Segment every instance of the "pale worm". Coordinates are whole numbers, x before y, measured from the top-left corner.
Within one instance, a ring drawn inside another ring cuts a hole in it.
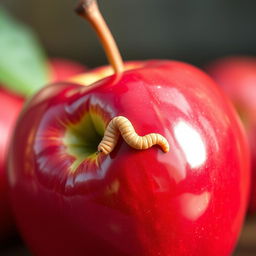
[[[112,152],[116,145],[120,134],[129,146],[133,148],[141,150],[149,148],[155,145],[159,145],[165,153],[169,151],[169,144],[165,137],[159,134],[155,133],[151,133],[144,136],[140,136],[136,133],[134,128],[130,121],[125,117],[121,116],[117,116],[112,119],[108,125],[105,131],[104,136],[98,147],[98,152],[101,152],[105,154]]]

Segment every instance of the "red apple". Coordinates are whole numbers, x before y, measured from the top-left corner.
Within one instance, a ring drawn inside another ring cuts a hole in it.
[[[0,210],[0,240],[6,236],[10,232],[13,222],[11,216],[10,209],[8,205],[7,192],[7,183],[5,175],[6,169],[6,164],[7,152],[10,138],[16,121],[19,113],[21,110],[24,100],[24,98],[14,93],[0,87],[0,101],[1,105],[0,110],[0,134],[1,132],[0,141]],[[66,80],[71,76],[76,75],[85,71],[85,68],[81,65],[71,61],[59,59],[54,59],[50,61],[51,80],[54,81]]]
[[[80,14],[87,16],[101,34],[103,43],[116,74],[103,78],[104,68],[99,73],[99,80],[89,86],[85,86],[98,72],[93,71],[79,80],[80,84],[70,82],[53,84],[43,89],[32,98],[23,111],[17,125],[10,152],[8,175],[11,195],[11,201],[19,228],[26,242],[34,255],[41,256],[61,255],[156,256],[206,256],[226,256],[232,253],[238,237],[245,214],[249,185],[249,151],[244,132],[232,105],[209,76],[193,66],[180,62],[159,60],[139,62],[127,65],[131,68],[128,72],[121,62],[108,32],[102,28],[103,24],[94,1],[84,1],[84,5],[80,5]],[[169,143],[170,151],[166,153],[156,146],[146,150],[137,150],[130,147],[121,136],[113,152],[108,155],[103,154],[98,148],[108,123],[116,116],[124,116],[130,120],[139,134],[143,135],[154,132],[163,135]]]
[[[252,171],[252,175],[251,198],[249,206],[249,210],[252,212],[256,212],[256,141],[256,58],[254,57],[239,56],[233,57],[228,57],[217,60],[209,64],[207,71],[217,82],[222,87],[233,102],[243,122],[244,126],[246,130],[251,149]]]
[[[240,126],[231,106],[217,88],[210,78],[196,68],[179,62],[155,61],[142,63],[143,67],[125,72],[116,84],[114,76],[104,79],[87,88],[76,84],[58,84],[47,87],[34,97],[27,106],[18,124],[11,152],[9,177],[13,207],[18,224],[24,238],[35,255],[84,255],[85,250],[89,255],[220,255],[229,255],[234,247],[241,227],[247,201],[249,167],[248,162],[248,149]],[[128,117],[133,123],[140,135],[154,131],[165,135],[170,144],[171,152],[164,154],[156,148],[139,152],[130,148],[121,139],[118,146],[110,156],[95,155],[102,131],[111,118],[120,115]]]

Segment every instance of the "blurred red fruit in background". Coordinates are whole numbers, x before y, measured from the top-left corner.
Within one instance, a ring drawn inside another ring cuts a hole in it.
[[[243,122],[244,126],[246,130],[251,149],[252,182],[251,189],[251,197],[249,207],[250,212],[256,212],[256,57],[240,56],[233,56],[219,59],[209,64],[206,68],[208,72],[223,89],[235,105],[236,109],[240,116]]]

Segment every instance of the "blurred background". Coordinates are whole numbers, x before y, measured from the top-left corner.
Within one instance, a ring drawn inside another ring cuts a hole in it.
[[[100,7],[114,35],[125,60],[161,58],[182,60],[200,66],[218,57],[235,54],[256,55],[256,35],[255,31],[256,25],[256,0],[158,0],[98,0]],[[5,7],[10,13],[21,21],[33,28],[49,56],[66,58],[78,61],[89,67],[93,67],[107,63],[104,53],[94,33],[85,21],[77,17],[73,11],[77,1],[73,0],[2,0],[0,5]],[[256,226],[254,218],[250,218],[246,224],[235,256],[251,256],[256,255]],[[30,255],[18,237],[14,237],[5,243],[0,245],[0,256],[17,255],[21,256]]]
[[[122,54],[125,60],[136,59],[163,58],[184,60],[199,65],[218,57],[231,54],[241,54],[256,55],[256,17],[255,13],[256,7],[256,0],[250,0],[156,0],[98,0],[99,4],[120,48]],[[79,18],[74,14],[73,10],[77,0],[2,0],[1,4],[7,8],[17,17],[33,28],[39,36],[49,55],[65,57],[80,61],[92,67],[106,63],[106,59],[94,33],[85,21]]]

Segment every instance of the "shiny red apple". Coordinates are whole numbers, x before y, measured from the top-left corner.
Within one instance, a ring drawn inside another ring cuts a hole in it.
[[[6,162],[7,154],[9,143],[15,123],[23,105],[24,98],[14,92],[8,91],[5,87],[0,87],[0,105],[1,103],[0,112],[0,175],[0,240],[10,233],[11,228],[13,225],[13,221],[11,217],[10,209],[8,205],[7,189],[6,172]],[[49,65],[50,67],[50,73],[51,77],[50,80],[54,81],[58,81],[67,79],[71,76],[76,75],[85,71],[85,68],[81,65],[71,61],[59,59],[52,59]]]
[[[87,87],[68,83],[52,85],[44,89],[33,98],[25,109],[17,126],[11,150],[9,178],[12,201],[17,222],[24,238],[35,255],[82,255],[131,255],[229,255],[234,247],[242,224],[247,202],[249,168],[248,149],[237,118],[231,106],[209,77],[197,69],[184,63],[163,61],[142,62],[143,67],[125,72],[117,83],[114,75]],[[125,116],[131,120],[139,134],[145,134],[153,131],[165,135],[170,144],[170,153],[164,153],[157,148],[141,151],[132,149],[121,139],[117,148],[108,156],[96,155],[97,146],[103,135],[104,128],[110,119],[119,115]]]
[[[142,256],[224,256],[231,255],[239,235],[245,214],[249,187],[249,150],[241,124],[232,106],[211,78],[197,68],[181,62],[156,60],[132,63],[123,66],[111,41],[109,33],[102,29],[103,24],[94,1],[84,1],[84,5],[80,6],[79,13],[86,16],[100,30],[100,35],[116,74],[104,78],[104,68],[89,73],[80,78],[80,84],[70,82],[53,84],[43,89],[32,98],[23,111],[17,124],[10,152],[8,175],[12,207],[21,233],[33,254],[39,256],[71,255]],[[144,150],[132,149],[120,136],[117,146],[108,156],[97,150],[110,120],[117,116],[124,116],[130,120],[138,134],[159,133],[166,138],[170,146],[170,151],[166,154],[157,146]],[[88,81],[97,81],[87,87]],[[94,79],[99,71],[99,80]]]
[[[219,85],[221,85],[234,104],[242,120],[246,130],[251,149],[252,171],[252,175],[251,198],[249,208],[250,212],[256,212],[256,141],[256,57],[238,56],[233,57],[228,57],[217,60],[209,64],[207,68],[208,73],[216,80]]]

